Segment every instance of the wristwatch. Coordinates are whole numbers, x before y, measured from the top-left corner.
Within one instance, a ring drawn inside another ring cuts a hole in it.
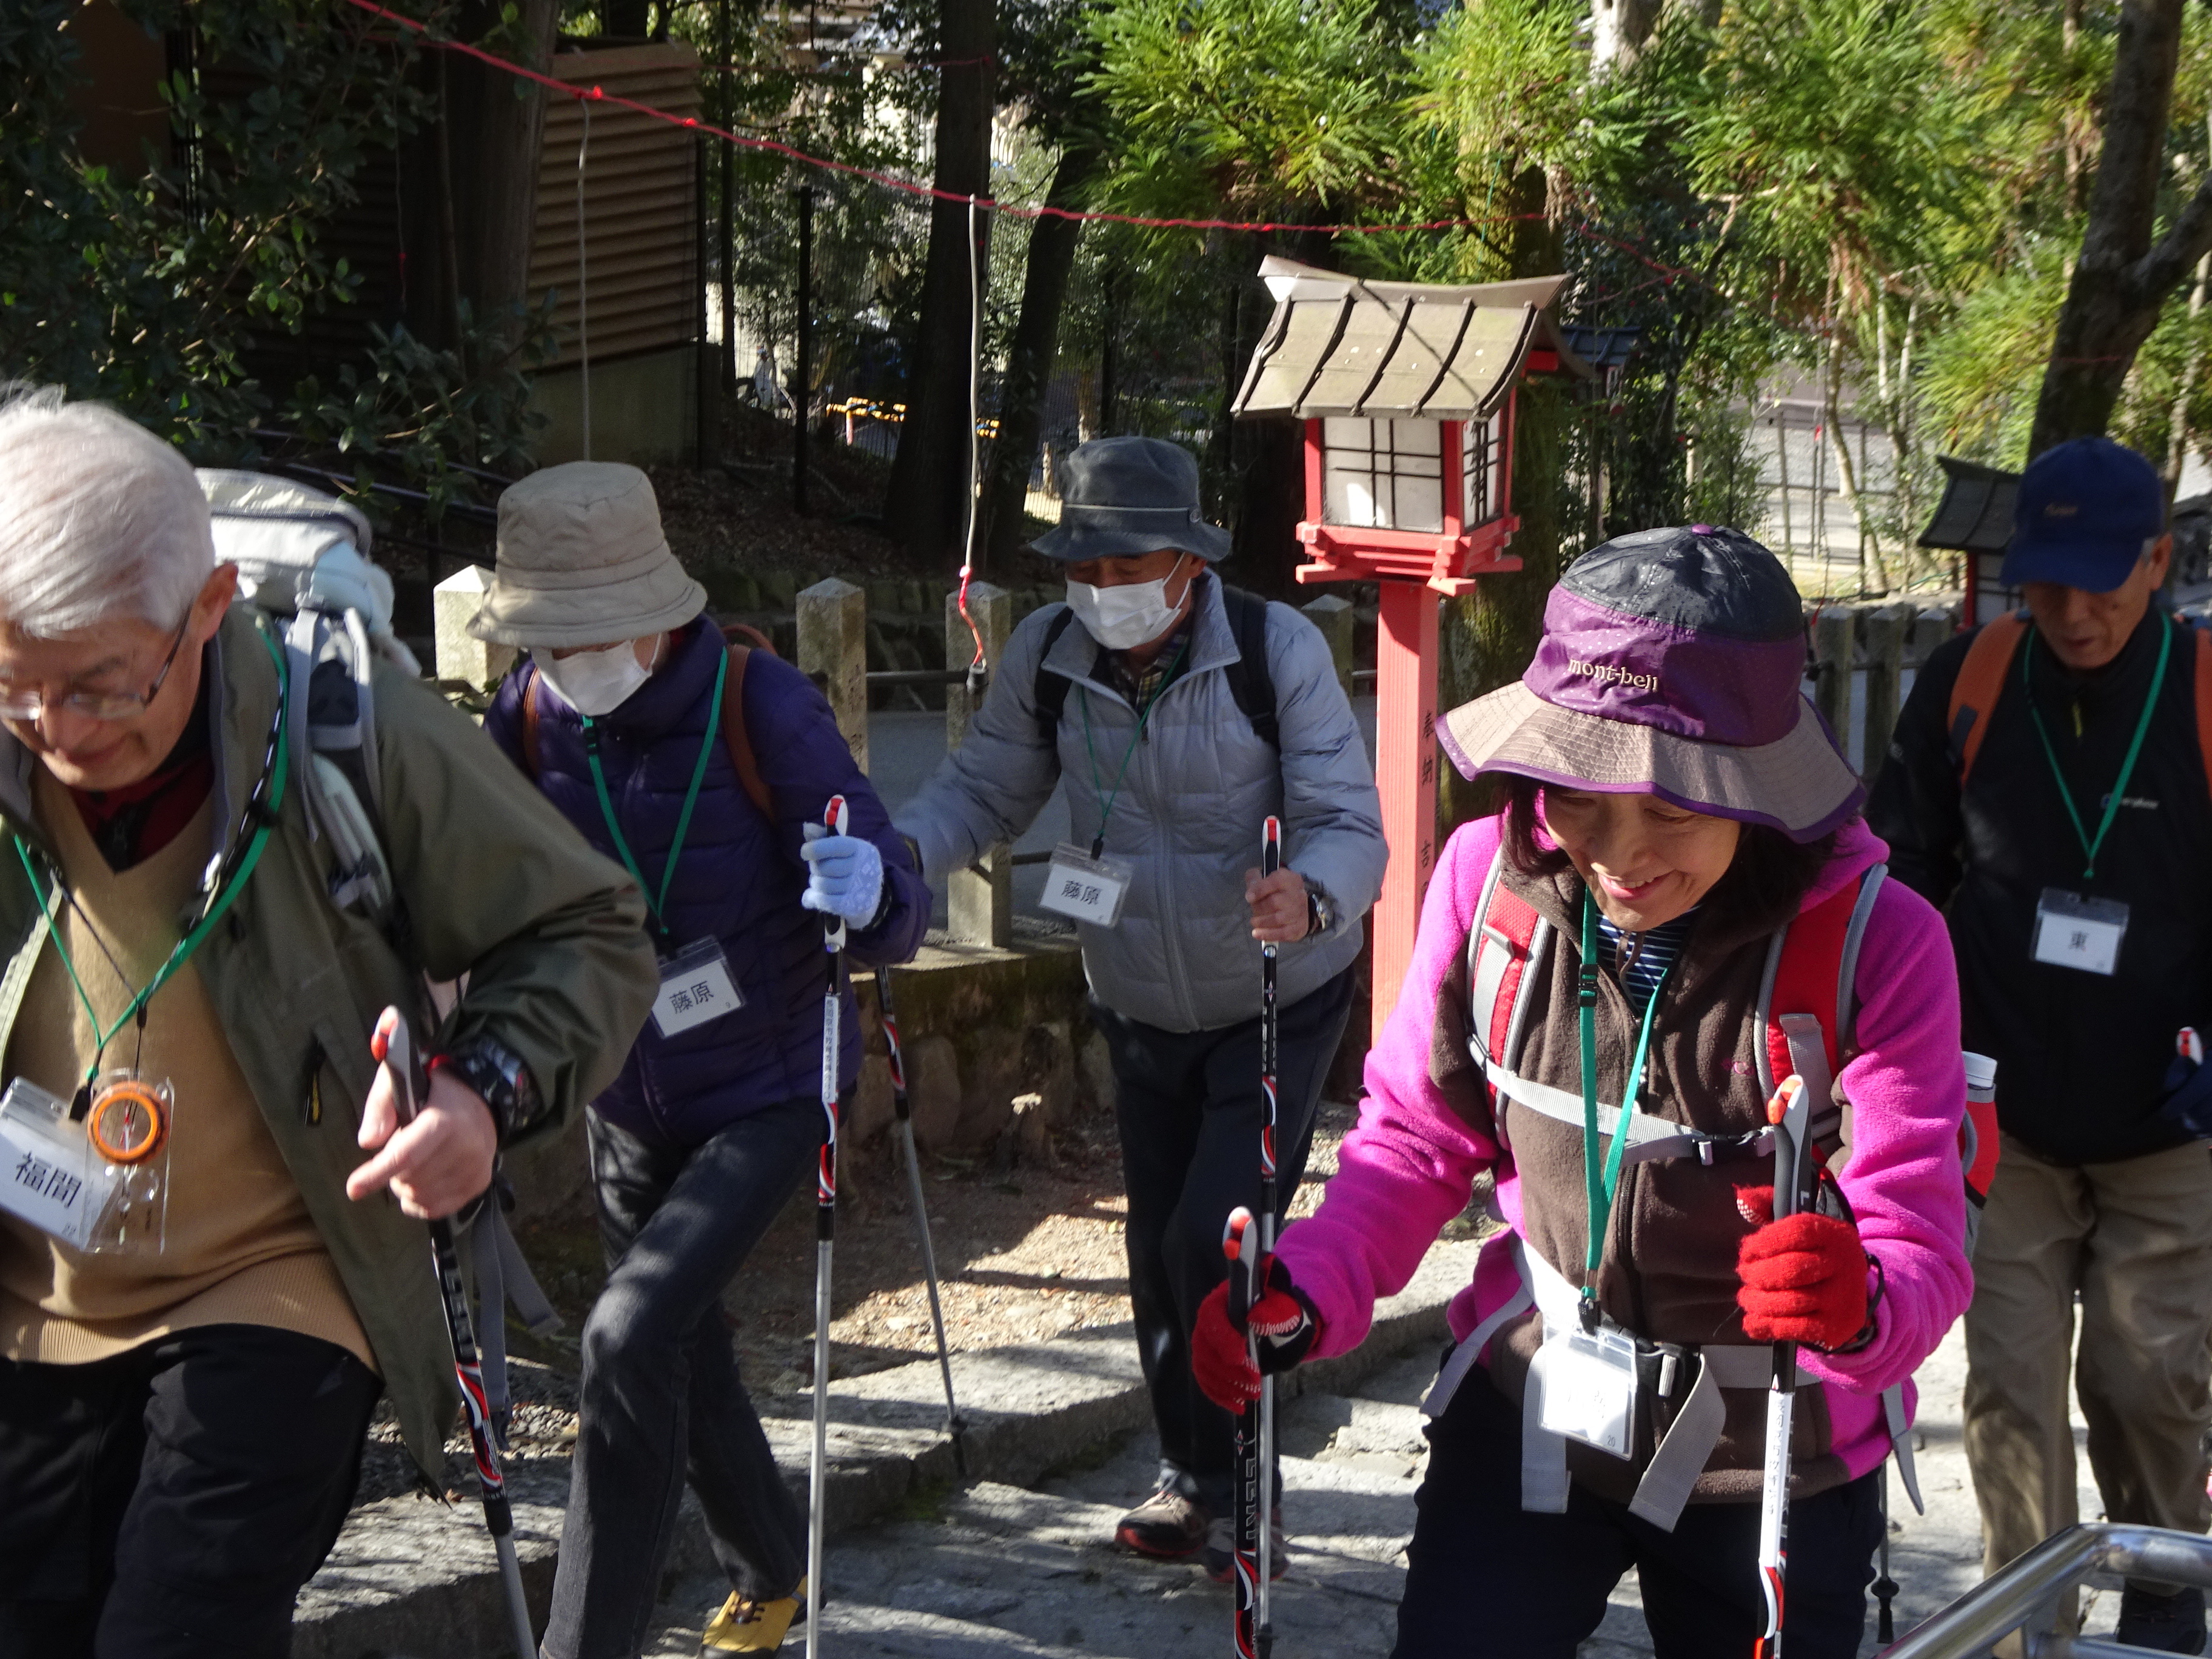
[[[447,1069],[483,1100],[493,1115],[502,1146],[545,1117],[547,1108],[523,1059],[489,1035],[477,1033],[449,1049],[430,1057],[428,1069]]]
[[[1309,883],[1307,888],[1309,929],[1306,938],[1318,937],[1327,933],[1334,922],[1334,908],[1325,895],[1317,886]]]

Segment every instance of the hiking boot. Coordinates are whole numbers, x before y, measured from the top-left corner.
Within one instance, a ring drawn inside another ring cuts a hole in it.
[[[1209,1527],[1204,1551],[1204,1563],[1208,1577],[1218,1583],[1228,1583],[1232,1580],[1234,1567],[1235,1525],[1233,1518],[1216,1518]],[[1279,1502],[1270,1516],[1270,1580],[1279,1580],[1285,1574],[1287,1550]]]
[[[2160,1652],[2189,1655],[2203,1655],[2208,1640],[2205,1594],[2201,1589],[2185,1589],[2172,1595],[2154,1594],[2130,1583],[2124,1586],[2116,1633],[2117,1642]]]
[[[1117,1543],[1137,1553],[1158,1559],[1185,1559],[1197,1552],[1207,1536],[1208,1511],[1200,1504],[1164,1484],[1146,1501],[1125,1515],[1117,1524],[1114,1536]]]
[[[733,1591],[702,1636],[702,1651],[767,1654],[776,1653],[793,1623],[804,1624],[807,1583],[804,1578],[790,1595],[759,1601]]]

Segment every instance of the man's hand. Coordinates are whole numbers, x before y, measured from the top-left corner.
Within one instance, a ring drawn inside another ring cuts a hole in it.
[[[1310,921],[1306,885],[1302,876],[1286,866],[1263,878],[1256,867],[1245,872],[1245,897],[1253,915],[1252,937],[1264,943],[1293,942],[1306,938]]]
[[[350,1174],[346,1188],[349,1198],[358,1201],[389,1187],[406,1215],[423,1221],[450,1216],[483,1193],[490,1185],[497,1146],[497,1127],[490,1109],[480,1097],[442,1067],[431,1072],[427,1100],[413,1122],[400,1129],[389,1068],[380,1064],[365,1108],[358,1139],[361,1147],[380,1153]]]

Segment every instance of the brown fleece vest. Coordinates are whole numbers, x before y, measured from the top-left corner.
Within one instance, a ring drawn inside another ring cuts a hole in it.
[[[1771,1159],[1735,1152],[1707,1164],[1687,1157],[1624,1165],[1595,1288],[1601,1308],[1613,1321],[1652,1342],[1692,1346],[1747,1344],[1736,1301],[1738,1246],[1752,1228],[1736,1205],[1736,1188],[1771,1185]],[[1734,924],[1707,916],[1695,924],[1661,995],[1638,1113],[1720,1137],[1754,1133],[1765,1123],[1757,1057],[1765,1041],[1757,1007],[1771,933],[1790,916]],[[1483,1090],[1483,1110],[1518,1170],[1526,1244],[1572,1285],[1585,1283],[1588,1213],[1581,1130]],[[1557,931],[1541,961],[1532,965],[1529,1010],[1519,1052],[1504,1059],[1519,1077],[1580,1097],[1578,982],[1583,883],[1571,872],[1554,878],[1523,878],[1507,866],[1499,884],[1531,905]],[[1692,1501],[1756,1500],[1764,1450],[1765,1396],[1762,1390],[1724,1389],[1727,1424]],[[1570,1441],[1569,1469],[1577,1482],[1617,1502],[1628,1500],[1686,1389],[1671,1403],[1644,1395],[1633,1465]],[[1600,974],[1596,1022],[1599,1100],[1618,1105],[1641,1021],[1611,972]],[[1800,1393],[1793,1434],[1794,1492],[1803,1497],[1843,1482],[1847,1471],[1835,1455],[1824,1395]],[[1509,1326],[1492,1348],[1493,1380],[1517,1401],[1543,1331],[1534,1311]],[[1468,1020],[1463,951],[1449,994],[1462,1045]]]

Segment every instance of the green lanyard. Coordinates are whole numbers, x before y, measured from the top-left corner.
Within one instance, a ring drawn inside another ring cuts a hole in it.
[[[244,816],[257,825],[235,869],[220,874],[199,918],[117,1018],[104,1029],[55,922],[54,885],[41,881],[22,836],[12,836],[15,850],[37,899],[46,932],[63,964],[97,1042],[82,1083],[88,1087],[97,1079],[106,1046],[129,1024],[142,1019],[153,997],[183,969],[229,908],[258,866],[266,843],[279,820],[289,766],[285,705],[289,680],[284,657],[265,633],[259,634],[276,667],[279,693],[263,776],[250,797]]]
[[[2113,823],[2147,736],[2170,656],[2174,628],[2161,620],[2160,649],[2152,682],[2121,769],[2110,793],[2095,837],[2090,837],[2064,775],[2043,716],[2033,700],[2029,676],[2034,642],[2033,635],[2021,660],[2023,690],[2053,776],[2069,818],[2085,853],[2084,882],[2093,879],[2096,858]]]
[[[591,716],[581,716],[587,762],[606,826],[623,863],[646,897],[664,940],[668,933],[665,911],[672,881],[702,784],[708,760],[719,735],[722,695],[728,660],[726,653],[718,655],[717,669],[706,730],[674,834],[657,896],[649,887],[620,828],[599,754],[599,731]]]
[[[1596,906],[1586,888],[1583,908],[1581,963],[1578,989],[1582,1092],[1584,1115],[1584,1164],[1589,1224],[1585,1282],[1582,1293],[1585,1324],[1595,1325],[1597,1308],[1595,1279],[1602,1260],[1604,1245],[1657,1009],[1672,963],[1647,1000],[1609,1151],[1600,1168],[1595,1015],[1598,976]]]
[[[1151,713],[1174,680],[1190,645],[1188,634],[1161,683],[1139,712],[1136,727],[1119,769],[1113,789],[1109,794],[1103,787],[1093,739],[1086,688],[1078,687],[1083,712],[1086,749],[1093,776],[1094,794],[1105,799],[1099,828],[1091,847],[1091,857],[1096,859],[1103,853],[1107,827],[1122,787],[1127,770],[1142,738]]]

